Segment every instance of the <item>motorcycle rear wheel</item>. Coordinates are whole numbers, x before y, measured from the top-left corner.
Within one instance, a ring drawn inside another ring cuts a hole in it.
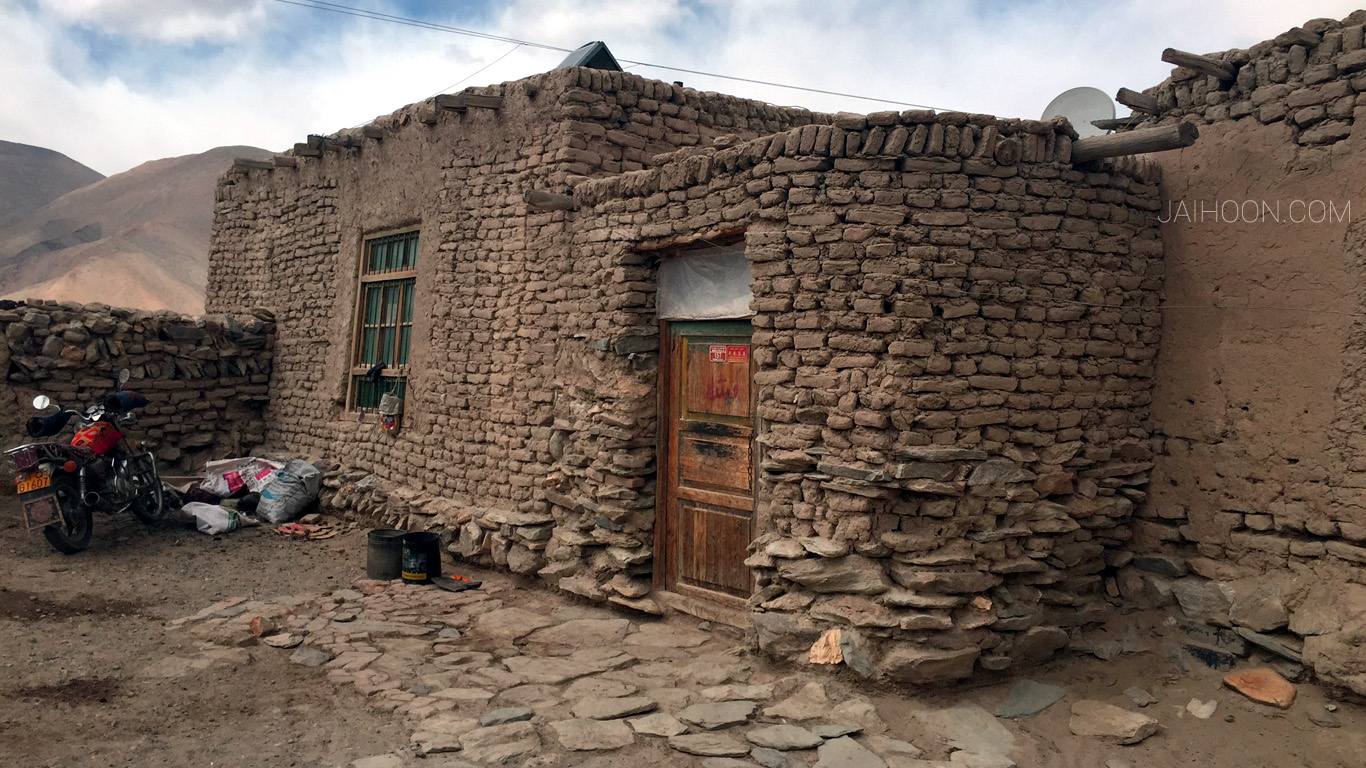
[[[91,509],[80,500],[78,485],[74,478],[63,476],[53,478],[53,485],[65,522],[43,527],[43,534],[53,549],[64,554],[75,554],[85,550],[89,546],[93,529],[93,517]]]
[[[167,510],[165,503],[163,486],[150,456],[143,455],[129,460],[138,464],[134,474],[134,482],[143,487],[129,509],[142,523],[150,525],[163,520]]]

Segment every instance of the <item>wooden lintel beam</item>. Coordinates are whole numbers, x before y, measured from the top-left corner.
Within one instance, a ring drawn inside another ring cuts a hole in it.
[[[253,169],[258,170],[272,170],[276,167],[273,162],[239,157],[234,159],[232,165],[233,172],[240,172]]]
[[[474,94],[463,94],[466,107],[479,108],[496,110],[501,109],[503,98],[499,96]]]
[[[273,158],[274,165],[277,167],[297,167],[298,161],[296,157],[288,155],[275,155]]]
[[[373,125],[366,125],[361,128],[362,135],[366,138],[381,141],[385,138],[385,131],[380,127]]]
[[[1120,88],[1115,97],[1116,101],[1135,110],[1151,114],[1157,114],[1159,110],[1157,99],[1150,95],[1124,88]]]
[[[466,111],[466,107],[465,94],[441,94],[434,97],[434,103],[437,108],[440,109],[462,112]]]
[[[1279,46],[1288,47],[1294,45],[1300,45],[1312,47],[1318,45],[1322,40],[1321,35],[1303,29],[1299,27],[1295,27],[1280,35],[1274,39],[1274,43]]]
[[[571,211],[576,209],[573,197],[568,195],[552,193],[536,190],[527,190],[523,196],[523,201],[529,206],[538,210],[560,210]]]
[[[307,145],[311,148],[319,150],[323,149],[324,144],[326,140],[326,136],[309,134],[307,138]]]
[[[1102,158],[1172,150],[1191,146],[1198,137],[1198,128],[1192,123],[1183,122],[1171,125],[1080,139],[1073,143],[1071,157],[1073,164]]]
[[[294,154],[298,157],[320,157],[322,153],[321,148],[316,148],[307,143],[296,143],[294,146]]]
[[[339,152],[353,148],[356,145],[351,137],[347,136],[339,138],[333,138],[329,137],[324,140],[322,148],[328,151]]]
[[[1201,74],[1213,77],[1221,81],[1229,81],[1235,79],[1236,71],[1232,65],[1213,57],[1185,52],[1172,48],[1167,48],[1162,52],[1161,61],[1192,70]]]

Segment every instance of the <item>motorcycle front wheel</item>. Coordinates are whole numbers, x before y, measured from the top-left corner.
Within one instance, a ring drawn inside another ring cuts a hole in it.
[[[43,527],[43,533],[53,549],[64,554],[76,554],[86,549],[89,545],[93,529],[93,517],[91,509],[80,500],[78,482],[70,476],[62,476],[53,478],[53,487],[66,522]]]
[[[142,455],[129,460],[132,483],[140,489],[136,498],[130,508],[133,514],[142,522],[149,525],[161,521],[166,512],[163,486],[151,455]]]

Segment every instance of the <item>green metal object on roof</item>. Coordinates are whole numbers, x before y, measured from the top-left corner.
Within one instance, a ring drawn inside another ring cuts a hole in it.
[[[593,41],[570,53],[556,68],[562,68],[578,66],[610,71],[624,71],[605,44],[601,41]]]

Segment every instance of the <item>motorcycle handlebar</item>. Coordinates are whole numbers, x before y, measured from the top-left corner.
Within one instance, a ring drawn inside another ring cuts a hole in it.
[[[103,405],[106,410],[114,412],[127,412],[147,405],[149,401],[146,397],[136,392],[124,390],[116,392],[104,398]]]
[[[72,411],[62,411],[46,417],[31,417],[26,424],[26,430],[30,437],[37,438],[49,437],[57,434],[63,429],[73,416],[79,415]]]

